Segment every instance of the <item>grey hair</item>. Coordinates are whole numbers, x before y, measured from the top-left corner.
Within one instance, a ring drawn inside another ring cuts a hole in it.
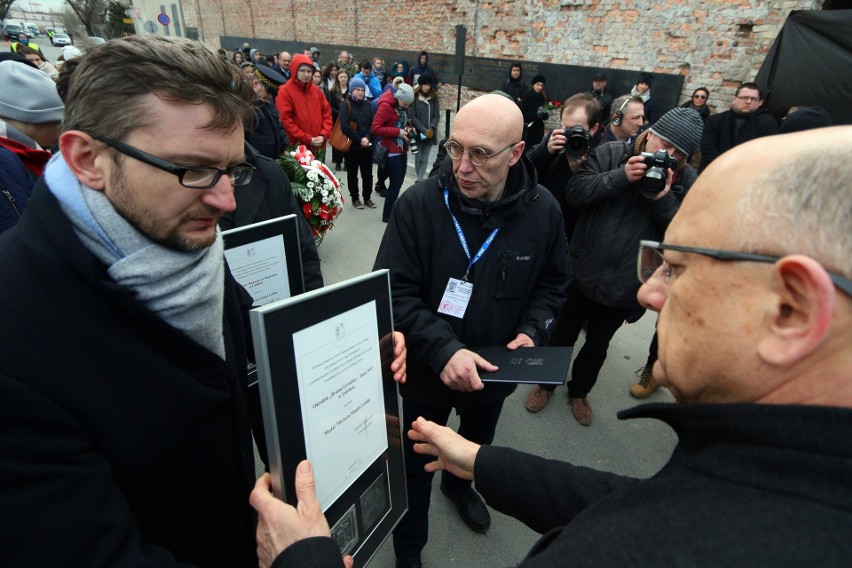
[[[746,251],[778,255],[803,254],[812,257],[827,268],[852,278],[852,264],[849,259],[852,247],[852,163],[849,159],[848,148],[836,146],[813,146],[807,145],[777,167],[759,177],[738,202],[735,228]]]

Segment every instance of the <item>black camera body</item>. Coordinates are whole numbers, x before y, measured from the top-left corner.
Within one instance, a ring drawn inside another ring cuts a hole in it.
[[[652,199],[661,191],[665,188],[667,174],[667,170],[675,170],[677,166],[677,160],[669,155],[665,150],[659,150],[653,153],[644,152],[640,154],[648,168],[644,175],[639,182],[640,195],[648,199]]]
[[[408,142],[411,153],[414,155],[418,154],[420,150],[418,142],[419,134],[415,128],[410,127],[405,130],[407,130]]]
[[[591,133],[578,124],[569,129],[565,127],[563,134],[567,140],[563,151],[568,158],[575,160],[581,159],[589,152],[591,143]]]

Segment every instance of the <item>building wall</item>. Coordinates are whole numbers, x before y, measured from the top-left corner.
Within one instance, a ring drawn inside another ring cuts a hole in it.
[[[187,26],[197,26],[202,40],[219,47],[219,36],[240,36],[330,44],[454,53],[454,25],[461,24],[467,27],[466,53],[473,56],[499,58],[684,75],[685,81],[679,100],[686,100],[697,86],[707,86],[711,91],[711,104],[727,109],[738,82],[753,79],[778,32],[791,10],[821,9],[824,0],[518,0],[451,1],[445,0],[351,0],[338,6],[290,0],[182,0]]]

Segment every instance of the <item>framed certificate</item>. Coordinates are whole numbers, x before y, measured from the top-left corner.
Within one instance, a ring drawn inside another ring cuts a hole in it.
[[[401,439],[400,400],[389,366],[393,359],[392,318],[388,270],[383,270],[253,309],[250,315],[258,373],[267,449],[274,494],[295,506],[294,472],[301,459],[312,461],[318,499],[342,553],[353,555],[356,566],[364,566],[407,510]]]
[[[225,256],[232,274],[253,298],[253,306],[260,306],[303,293],[305,289],[296,215],[290,215],[232,229],[222,232],[225,246]]]

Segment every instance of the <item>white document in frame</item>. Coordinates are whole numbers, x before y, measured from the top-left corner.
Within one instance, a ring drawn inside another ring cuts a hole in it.
[[[322,510],[326,511],[346,490],[387,448],[387,432],[385,422],[385,407],[382,389],[381,364],[375,300],[293,334],[294,349],[307,457],[313,464],[317,494]]]
[[[247,291],[252,297],[254,307],[280,300],[289,298],[291,294],[289,286],[283,235],[276,235],[271,237],[225,250],[225,256],[233,276]]]

